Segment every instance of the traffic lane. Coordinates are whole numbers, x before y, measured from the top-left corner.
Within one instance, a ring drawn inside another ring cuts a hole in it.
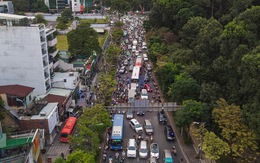
[[[173,145],[176,147],[177,153],[177,157],[173,156],[173,158],[176,162],[177,161],[183,156],[180,154],[178,154],[180,150],[180,148],[177,143],[175,139],[175,141],[167,141],[165,137],[164,130],[165,125],[160,125],[158,121],[157,114],[157,112],[145,112],[147,113],[143,116],[137,116],[135,111],[134,119],[135,117],[143,126],[143,123],[145,119],[149,119],[151,122],[154,128],[153,142],[158,143],[160,151],[160,156],[158,161],[161,163],[162,162],[163,162],[162,158],[162,154],[164,149],[168,149],[170,150]],[[127,144],[128,140],[133,137],[136,133],[129,125],[129,120],[125,119],[124,126],[124,149],[126,152]],[[126,158],[126,162],[133,163],[137,162],[144,163],[145,163],[149,160],[147,159],[139,159],[138,153],[136,159],[132,159]],[[142,135],[144,138],[149,136],[144,133],[143,131]],[[150,144],[148,144],[149,149],[150,151]]]

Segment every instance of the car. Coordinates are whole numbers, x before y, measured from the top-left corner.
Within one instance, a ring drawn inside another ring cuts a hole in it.
[[[148,156],[148,152],[147,141],[143,140],[140,142],[139,151],[139,157],[142,158],[147,158]]]
[[[150,156],[155,158],[158,159],[159,159],[159,145],[156,143],[152,143],[150,146]]]
[[[137,56],[139,55],[139,51],[136,50],[135,53],[136,57]]]
[[[149,163],[157,163],[157,162],[156,158],[152,157],[149,159]]]
[[[152,69],[152,68],[151,64],[147,64],[146,67],[147,71],[151,71]]]
[[[135,119],[134,118],[130,120],[129,123],[132,129],[135,130],[136,133],[142,133],[143,132],[143,128],[141,124]]]
[[[131,51],[132,47],[129,43],[128,48],[129,51],[130,49]]]
[[[154,131],[153,132],[153,127],[150,120],[146,119],[144,121],[144,129],[146,133],[146,134],[151,135],[152,135]]]
[[[141,92],[141,99],[148,99],[148,94],[146,89],[142,89]]]
[[[144,50],[147,50],[147,46],[142,46],[143,51]]]
[[[130,158],[136,158],[137,152],[136,146],[136,142],[135,139],[129,139],[127,146],[127,157]]]
[[[149,74],[147,73],[145,73],[144,80],[145,83],[148,83],[150,80]]]
[[[173,163],[174,159],[173,161],[172,155],[170,151],[171,150],[165,149],[163,152],[163,163]]]
[[[131,119],[134,118],[134,114],[133,111],[127,111],[126,113],[126,117],[127,119]]]
[[[175,134],[171,126],[170,125],[166,125],[164,131],[166,138],[167,141],[171,141],[175,140]]]
[[[125,66],[122,66],[119,71],[119,73],[123,74],[124,72],[125,74]]]
[[[144,116],[145,115],[145,111],[141,110],[138,110],[137,113],[138,116]]]
[[[128,60],[127,59],[123,61],[125,62],[123,62],[124,66],[127,66],[128,64]]]
[[[163,110],[162,111],[158,111],[158,115],[157,113],[159,124],[167,124],[167,119]]]
[[[147,92],[152,92],[152,88],[151,88],[150,84],[145,84],[144,87],[145,90],[146,88]],[[148,79],[148,81],[149,81],[149,80]]]
[[[133,71],[133,67],[135,66],[131,65],[129,67],[129,72],[132,72]]]
[[[132,58],[129,62],[129,65],[133,65],[134,67],[134,62]]]

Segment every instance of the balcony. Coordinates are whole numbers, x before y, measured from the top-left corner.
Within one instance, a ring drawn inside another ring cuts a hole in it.
[[[48,52],[44,49],[42,49],[42,53],[43,55],[47,53]]]
[[[43,66],[46,67],[48,65],[46,61],[43,61]]]
[[[45,82],[46,90],[47,92],[50,88],[50,85],[46,83]]]
[[[53,38],[49,39],[51,40],[48,39],[48,46],[51,47],[55,46],[57,43],[57,37]]]
[[[57,47],[52,47],[48,48],[49,55],[52,55],[50,56],[55,57],[58,53],[60,51],[55,48]]]
[[[45,78],[48,78],[50,76],[46,71],[44,74]]]
[[[59,66],[59,61],[55,61],[57,62],[54,62],[53,67],[54,69],[57,68],[58,64]]]
[[[42,41],[40,42],[45,42],[46,39],[45,39],[42,35],[40,39]]]

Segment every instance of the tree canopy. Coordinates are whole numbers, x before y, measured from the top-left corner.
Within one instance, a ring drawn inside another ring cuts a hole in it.
[[[91,28],[89,23],[83,23],[79,25],[78,25],[76,29],[69,32],[67,36],[68,38],[68,40],[69,50],[73,57],[80,57],[85,58],[89,57],[92,53],[94,51],[96,51],[97,54],[100,54],[101,50],[101,47],[99,46],[98,39],[98,35],[96,31],[92,28]]]

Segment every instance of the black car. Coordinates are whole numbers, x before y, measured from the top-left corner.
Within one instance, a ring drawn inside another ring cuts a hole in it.
[[[175,138],[175,134],[171,126],[170,125],[166,125],[164,131],[166,138],[167,141],[173,141]]]
[[[142,116],[146,115],[144,114],[146,113],[142,110],[138,110],[140,111],[137,111],[137,115]]]
[[[158,111],[158,118],[159,124],[167,124],[167,119],[163,110],[162,111]]]

